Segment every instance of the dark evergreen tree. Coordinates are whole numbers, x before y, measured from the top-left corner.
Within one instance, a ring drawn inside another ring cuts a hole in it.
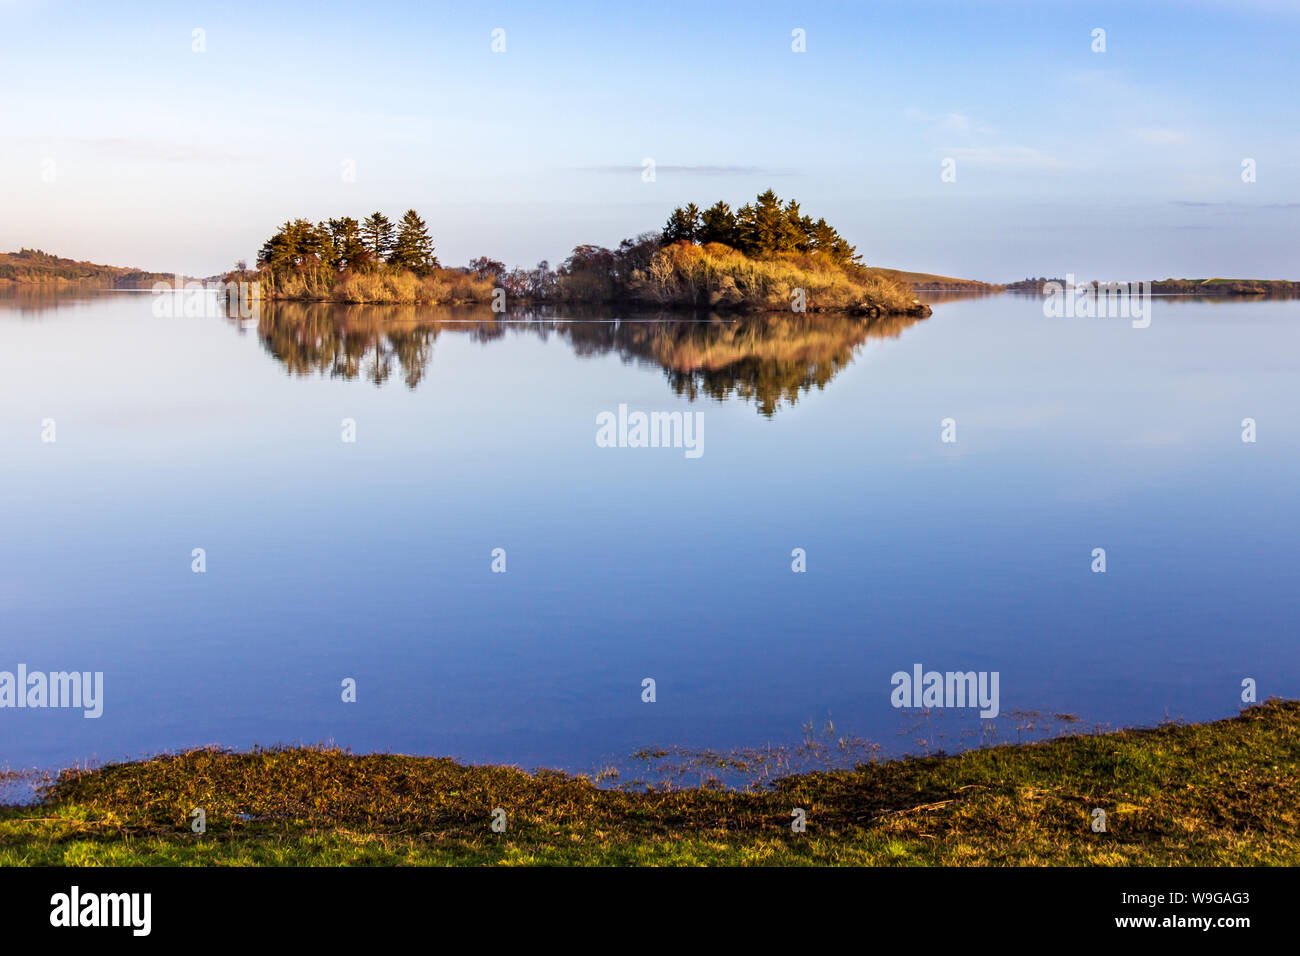
[[[376,212],[365,218],[361,225],[361,235],[369,252],[378,260],[383,260],[393,248],[394,230],[391,221],[380,212]]]
[[[700,212],[693,202],[684,208],[680,207],[674,209],[665,226],[662,235],[662,241],[664,245],[680,241],[696,242],[700,232]]]
[[[737,218],[725,201],[719,201],[703,212],[699,239],[700,243],[720,243],[733,247],[737,247]]]
[[[424,275],[439,265],[434,255],[434,247],[426,224],[414,209],[409,209],[403,216],[399,223],[395,240],[388,260],[391,264],[408,269],[419,275]]]
[[[336,268],[356,269],[364,265],[370,259],[370,255],[363,241],[359,223],[354,218],[345,217],[340,219],[329,219],[328,227]]]
[[[326,261],[326,242],[321,233],[312,223],[302,218],[285,222],[281,227],[260,249],[257,261],[260,267],[266,267],[276,273],[303,266],[314,260]]]

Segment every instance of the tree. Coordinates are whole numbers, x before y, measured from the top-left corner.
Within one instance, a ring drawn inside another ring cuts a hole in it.
[[[835,229],[827,224],[823,217],[807,228],[810,248],[814,251],[822,254],[841,266],[859,263],[860,258],[855,248],[842,238]]]
[[[279,273],[306,265],[312,257],[323,260],[325,250],[324,241],[317,228],[307,220],[301,218],[285,222],[280,228],[260,249],[257,260],[258,266],[267,268],[273,273]]]
[[[384,259],[393,248],[393,226],[390,220],[380,212],[376,212],[365,218],[361,225],[361,235],[369,252],[378,260]]]
[[[737,218],[725,201],[719,201],[703,212],[699,239],[701,243],[721,243],[733,247],[737,246]]]
[[[680,207],[675,208],[668,219],[662,233],[662,241],[664,245],[679,241],[695,242],[700,232],[700,212],[693,202],[684,208]]]
[[[414,209],[409,209],[400,221],[389,259],[390,264],[409,269],[419,275],[424,275],[439,265],[433,253],[434,247],[425,222]]]
[[[757,243],[755,220],[755,209],[752,204],[746,203],[735,212],[735,248],[748,256],[757,254],[759,250]]]
[[[302,256],[302,265],[316,265],[329,262],[331,248],[327,226],[323,223],[314,225],[304,220],[296,220],[300,230],[300,245]]]
[[[809,233],[812,227],[812,222],[809,217],[802,215],[798,202],[792,199],[787,202],[785,208],[785,227],[782,233],[780,251],[808,252],[812,248]]]
[[[360,227],[356,219],[349,217],[338,219],[329,219],[327,226],[336,268],[356,269],[362,266],[371,258],[363,240]]]
[[[588,244],[576,246],[559,271],[562,290],[566,297],[587,301],[608,301],[613,297],[616,253],[604,247]]]
[[[507,271],[504,263],[485,256],[481,256],[470,260],[469,268],[477,279],[489,279],[495,282]]]
[[[660,235],[654,232],[646,232],[632,238],[622,240],[614,257],[614,278],[625,291],[637,270],[644,270],[649,268],[660,248]]]
[[[796,241],[787,211],[783,208],[780,200],[773,190],[769,189],[757,196],[751,227],[751,242],[759,254],[792,251]]]
[[[533,271],[528,274],[528,296],[537,300],[545,300],[554,297],[556,285],[556,275],[550,268],[548,260],[541,260]]]

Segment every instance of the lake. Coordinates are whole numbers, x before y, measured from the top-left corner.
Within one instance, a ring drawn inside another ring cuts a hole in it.
[[[1037,297],[936,297],[928,320],[786,315],[742,322],[618,313],[535,313],[292,305],[264,306],[258,320],[159,316],[149,293],[0,296],[0,670],[103,672],[102,716],[51,708],[0,709],[0,766],[54,768],[197,746],[312,742],[592,772],[647,746],[726,749],[798,742],[809,720],[878,742],[886,753],[977,745],[989,731],[970,708],[928,715],[894,706],[892,674],[924,669],[999,674],[998,740],[1069,715],[1088,727],[1235,715],[1248,678],[1259,696],[1300,696],[1297,467],[1300,449],[1300,300],[1156,298],[1147,329],[1118,318],[1047,318]],[[634,447],[635,413],[683,413],[656,426],[699,423],[690,446]],[[612,441],[596,442],[601,413],[616,423]]]

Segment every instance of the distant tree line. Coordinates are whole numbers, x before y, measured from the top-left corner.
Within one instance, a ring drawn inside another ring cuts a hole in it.
[[[1028,277],[1023,280],[1006,284],[1005,288],[1010,291],[1035,293],[1042,294],[1045,285],[1050,282],[1058,282],[1064,287],[1065,279],[1054,279],[1046,277]]]
[[[820,253],[838,265],[861,264],[857,250],[822,218],[815,220],[803,214],[797,201],[782,202],[772,189],[768,189],[756,197],[755,203],[748,203],[733,212],[726,202],[720,201],[702,211],[693,203],[673,209],[662,232],[662,244],[684,241],[696,244],[722,243],[752,258],[785,253]]]

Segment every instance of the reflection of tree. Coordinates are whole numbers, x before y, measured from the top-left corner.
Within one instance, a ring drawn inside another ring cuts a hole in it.
[[[822,313],[788,314],[778,313],[729,320],[685,321],[678,319],[598,325],[571,323],[563,330],[580,353],[616,351],[624,357],[642,360],[663,368],[673,391],[693,401],[704,395],[722,401],[733,395],[755,404],[762,415],[771,417],[784,401],[791,404],[815,386],[820,389],[852,361],[859,346],[869,338],[895,337],[918,318],[893,316],[871,319],[844,314]]]
[[[898,337],[917,317],[889,316],[873,319],[841,314],[769,314],[726,320],[720,318],[686,319],[679,316],[648,316],[609,322],[567,311],[564,317],[532,311],[501,316],[481,307],[442,308],[263,302],[258,332],[266,349],[295,375],[319,374],[352,379],[363,377],[381,386],[390,376],[395,359],[407,386],[414,389],[423,380],[436,338],[444,332],[470,335],[476,341],[487,343],[511,334],[561,335],[580,356],[616,353],[624,360],[662,368],[673,391],[693,401],[706,396],[720,401],[735,396],[754,403],[761,414],[770,417],[785,403],[792,404],[814,387],[821,388],[852,361],[859,347],[869,338]]]
[[[436,337],[437,329],[419,321],[415,306],[344,306],[316,303],[296,303],[278,304],[263,302],[258,325],[259,334],[266,349],[296,375],[322,374],[347,379],[365,378],[379,386],[391,376],[393,359],[400,365],[405,383],[413,389],[421,381],[430,358],[432,338]]]

